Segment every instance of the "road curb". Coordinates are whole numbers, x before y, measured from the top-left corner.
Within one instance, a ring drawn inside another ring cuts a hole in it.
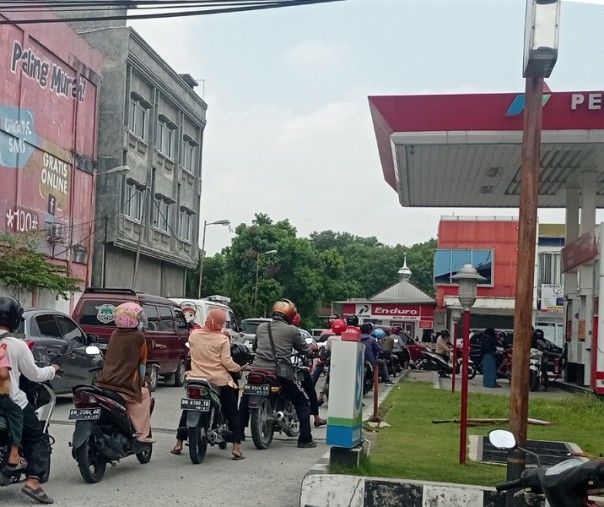
[[[300,507],[383,507],[404,505],[406,507],[446,507],[467,505],[473,507],[505,507],[506,501],[505,494],[495,491],[495,489],[469,485],[374,478],[332,474],[306,475],[303,480],[301,490]]]

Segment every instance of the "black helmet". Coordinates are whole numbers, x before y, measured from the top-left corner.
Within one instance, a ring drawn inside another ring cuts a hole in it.
[[[440,333],[443,338],[445,338],[445,339],[450,337],[450,334],[448,329],[442,329]]]
[[[248,347],[240,343],[233,343],[230,348],[231,357],[237,365],[243,366],[249,363],[251,356]]]
[[[533,336],[535,339],[542,340],[544,339],[544,334],[543,330],[539,329],[535,329],[533,333]]]
[[[9,297],[0,297],[0,325],[7,328],[12,332],[18,328],[22,320],[23,308],[15,298]]]
[[[346,321],[347,325],[351,326],[355,326],[355,327],[359,325],[359,320],[357,315],[350,315],[346,317]]]

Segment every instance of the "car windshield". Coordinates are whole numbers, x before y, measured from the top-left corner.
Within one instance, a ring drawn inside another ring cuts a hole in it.
[[[245,333],[246,334],[256,334],[257,327],[259,326],[260,322],[242,321],[241,324],[241,332]]]
[[[79,324],[83,325],[102,326],[106,326],[115,327],[113,312],[115,308],[125,301],[93,300],[86,300],[81,307],[79,317]]]

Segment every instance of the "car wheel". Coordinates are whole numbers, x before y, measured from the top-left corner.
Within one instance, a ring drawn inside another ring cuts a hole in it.
[[[153,392],[157,389],[158,383],[158,369],[153,365],[152,364],[148,375],[149,382],[149,386],[152,393]]]
[[[186,369],[185,365],[185,361],[181,360],[178,365],[177,369],[173,375],[173,379],[172,379],[174,388],[175,387],[181,387],[184,385],[185,377],[185,373]]]

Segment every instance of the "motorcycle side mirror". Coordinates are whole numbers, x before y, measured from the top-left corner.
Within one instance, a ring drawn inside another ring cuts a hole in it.
[[[90,345],[86,347],[85,351],[87,355],[96,355],[101,353],[101,351],[97,346],[93,345]]]
[[[495,447],[499,449],[503,449],[507,450],[515,448],[517,444],[514,435],[509,431],[501,429],[496,429],[489,432],[488,437],[491,444]]]
[[[87,337],[88,344],[91,344],[98,343],[99,339],[99,337],[95,334],[90,333],[86,335]]]

